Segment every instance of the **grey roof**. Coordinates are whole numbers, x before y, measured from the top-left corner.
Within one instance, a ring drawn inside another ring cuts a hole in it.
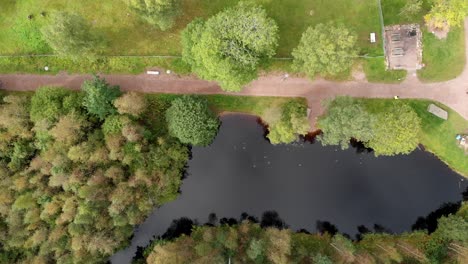
[[[449,119],[448,118],[448,112],[437,106],[433,104],[430,104],[428,107],[427,111],[445,120]]]

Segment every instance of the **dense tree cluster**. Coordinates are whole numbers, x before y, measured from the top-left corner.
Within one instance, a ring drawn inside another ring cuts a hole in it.
[[[129,3],[132,8],[146,20],[150,23],[157,26],[162,30],[166,30],[172,28],[175,22],[175,18],[176,18],[180,11],[181,0],[130,0]]]
[[[468,204],[464,204],[458,213],[442,217],[438,221],[438,227],[434,233],[430,234],[422,231],[393,235],[381,230],[371,233],[365,230],[358,241],[353,241],[343,235],[330,233],[325,231],[320,234],[294,233],[288,229],[279,229],[275,227],[267,227],[245,220],[236,225],[227,225],[194,227],[190,236],[183,235],[173,240],[157,240],[146,249],[146,263],[150,264],[181,263],[227,263],[230,258],[232,263],[270,263],[274,264],[295,263],[318,263],[322,264],[341,263],[459,263],[456,261],[464,258],[464,251],[468,245]]]
[[[103,45],[103,39],[92,29],[91,24],[78,14],[61,11],[52,13],[49,24],[42,29],[42,34],[45,40],[56,53],[63,56],[78,56],[95,54]]]
[[[243,86],[257,77],[257,69],[262,60],[270,58],[274,55],[278,44],[278,28],[274,20],[268,17],[265,10],[261,7],[241,2],[236,6],[219,13],[206,21],[198,19],[189,24],[182,34],[183,60],[190,65],[193,71],[200,77],[204,79],[217,81],[225,91],[240,91]]]
[[[465,18],[468,14],[468,0],[435,0],[431,10],[424,18],[429,28],[439,30],[445,31],[449,31],[451,27],[456,27],[461,25]]]
[[[42,88],[32,95],[9,95],[3,98],[0,108],[0,261],[30,263],[104,263],[109,255],[127,244],[136,224],[140,224],[156,206],[175,198],[181,181],[181,176],[188,157],[187,147],[168,135],[165,128],[154,127],[154,123],[165,123],[164,110],[158,111],[145,109],[145,98],[135,93],[120,95],[118,88],[109,86],[105,81],[97,78],[84,84],[84,93],[57,88]]]
[[[375,155],[386,155],[407,154],[413,151],[417,146],[419,142],[418,136],[421,129],[421,121],[416,112],[409,106],[403,103],[396,102],[376,113],[369,111],[357,100],[346,97],[339,97],[330,103],[326,115],[319,122],[319,126],[323,132],[319,139],[323,145],[339,145],[344,149],[348,148],[350,139],[353,138],[361,142],[366,146],[374,150]]]
[[[218,226],[211,225],[194,227],[190,235],[183,235],[172,240],[167,239],[157,240],[145,250],[147,264],[166,263],[227,263],[230,258],[232,263],[270,263],[274,264],[293,263],[319,263],[323,264],[340,263],[457,263],[464,258],[464,252],[468,246],[468,204],[464,203],[456,214],[441,217],[438,221],[438,226],[435,232],[429,234],[425,231],[418,231],[396,235],[376,225],[373,233],[363,226],[359,228],[361,233],[357,241],[352,241],[347,236],[327,230],[319,230],[320,234],[295,233],[288,229],[284,229],[272,226],[264,226],[263,219],[261,225],[245,220],[238,224],[222,224]]]
[[[268,138],[272,144],[289,143],[295,141],[298,137],[298,135],[304,135],[308,133],[310,129],[310,125],[307,116],[307,110],[305,105],[300,103],[296,101],[292,101],[287,103],[281,108],[281,112],[279,120],[275,121],[270,121]]]
[[[357,38],[356,34],[342,25],[334,25],[329,23],[327,24],[319,24],[314,27],[309,27],[303,34],[299,46],[293,50],[292,55],[294,59],[294,68],[298,71],[306,73],[311,78],[315,78],[317,74],[328,76],[333,76],[348,70],[352,65],[353,61],[353,57],[357,56],[356,42]]]

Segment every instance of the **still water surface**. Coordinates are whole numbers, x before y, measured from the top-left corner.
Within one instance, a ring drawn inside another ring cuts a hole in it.
[[[273,210],[294,230],[306,229],[314,233],[317,220],[330,222],[337,227],[339,231],[353,235],[357,233],[357,226],[364,225],[371,227],[376,223],[396,232],[410,231],[412,225],[419,216],[425,216],[445,202],[453,202],[461,200],[461,193],[466,187],[468,182],[451,170],[430,153],[418,150],[407,156],[385,157],[376,158],[372,153],[359,153],[354,147],[344,151],[336,147],[322,147],[319,142],[312,144],[308,142],[291,145],[272,146],[263,136],[265,130],[257,122],[255,117],[240,115],[227,115],[222,118],[222,125],[216,139],[212,145],[206,148],[196,147],[192,149],[193,158],[188,162],[188,175],[181,188],[181,194],[178,199],[155,210],[144,223],[137,228],[130,247],[115,254],[110,260],[115,264],[129,264],[138,246],[146,246],[152,238],[163,234],[174,219],[182,217],[197,219],[199,223],[206,223],[210,213],[214,213],[219,217],[231,217],[238,218],[244,212],[259,217],[266,211]]]

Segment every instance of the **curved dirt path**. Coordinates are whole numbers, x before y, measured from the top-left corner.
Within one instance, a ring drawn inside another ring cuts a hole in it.
[[[466,119],[468,119],[468,17],[465,21],[465,54],[467,63],[463,72],[458,78],[449,81],[437,83],[423,83],[418,80],[414,72],[409,72],[406,80],[400,84],[380,84],[363,81],[334,82],[320,79],[312,81],[305,78],[289,78],[283,81],[282,76],[276,75],[263,76],[249,84],[241,93],[224,93],[215,82],[209,82],[190,77],[180,77],[173,75],[167,75],[153,76],[144,74],[136,75],[101,75],[111,84],[119,85],[122,90],[150,93],[204,94],[222,94],[260,96],[303,97],[307,99],[311,112],[310,121],[313,129],[317,117],[323,114],[324,109],[322,105],[322,101],[341,95],[346,95],[354,97],[375,98],[393,98],[396,94],[401,98],[417,98],[434,100],[444,104],[456,111]],[[84,80],[91,78],[91,75],[71,75],[67,74],[49,75],[15,74],[0,74],[0,79],[3,83],[3,89],[15,91],[26,91],[33,90],[43,86],[61,86],[73,89],[79,89]]]

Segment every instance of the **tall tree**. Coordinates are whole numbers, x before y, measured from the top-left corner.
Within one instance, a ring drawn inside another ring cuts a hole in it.
[[[121,94],[119,86],[111,86],[107,83],[105,79],[94,76],[93,80],[88,80],[84,82],[81,89],[85,92],[85,96],[83,101],[83,105],[89,113],[94,115],[103,121],[108,115],[115,114],[117,111],[113,104],[114,100],[118,98]]]
[[[128,114],[133,116],[136,117],[140,116],[146,109],[147,107],[147,103],[146,98],[142,95],[135,92],[129,92],[122,95],[122,96],[115,100],[114,105],[119,113],[120,114]]]
[[[448,31],[452,27],[456,27],[461,25],[465,18],[468,14],[468,0],[435,0],[431,10],[424,18],[429,28],[439,30]]]
[[[375,118],[365,111],[366,110],[353,99],[348,97],[339,97],[330,103],[327,109],[327,112],[325,116],[319,120],[319,126],[323,133],[318,138],[323,145],[340,145],[342,149],[347,149],[349,146],[349,141],[353,138],[361,142],[367,142],[373,137],[372,126]]]
[[[326,24],[319,24],[314,27],[309,27],[303,34],[298,47],[293,50],[292,55],[294,58],[294,67],[297,71],[304,72],[311,78],[315,78],[317,74],[332,76],[336,75],[349,69],[353,62],[353,57],[357,55],[356,44],[357,38],[356,34],[342,25],[334,25],[330,23]]]
[[[130,6],[139,14],[146,20],[150,23],[158,26],[162,31],[172,28],[175,22],[175,19],[180,12],[180,8],[181,0],[130,0]]]
[[[169,132],[174,136],[178,138],[182,143],[203,146],[209,145],[214,139],[217,133],[219,125],[219,122],[217,118],[209,108],[206,100],[196,97],[188,96],[184,96],[173,101],[171,106],[166,113],[166,118],[168,125]]]
[[[417,146],[419,142],[418,136],[421,130],[421,120],[411,107],[405,104],[398,104],[396,103],[385,112],[378,114],[376,120],[373,124],[372,130],[374,134],[372,139],[366,144],[374,150],[375,155],[386,155],[407,154],[413,151]]]
[[[300,103],[296,101],[292,101],[283,106],[282,109],[281,119],[273,124],[270,124],[268,138],[272,144],[290,143],[297,139],[299,135],[304,135],[309,132],[310,126],[307,117],[307,110],[305,105]]]
[[[59,12],[52,13],[49,24],[42,29],[42,33],[46,41],[54,50],[57,54],[65,56],[80,56],[93,54],[101,48],[103,44],[103,40],[97,33],[92,30],[91,24],[78,14],[61,11]]]
[[[240,91],[244,85],[256,78],[258,66],[262,60],[270,58],[274,55],[278,42],[278,28],[275,22],[267,16],[266,11],[261,7],[240,2],[237,6],[229,8],[206,21],[196,20],[189,24],[182,34],[183,52],[183,60],[191,66],[192,70],[202,78],[219,82],[222,88],[227,91]]]

